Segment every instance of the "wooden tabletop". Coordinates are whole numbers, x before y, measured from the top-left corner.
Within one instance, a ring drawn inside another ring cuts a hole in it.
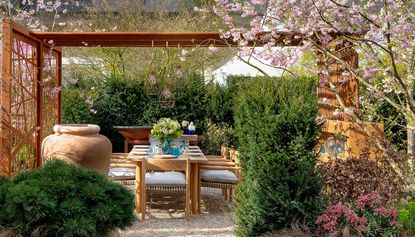
[[[178,158],[170,158],[173,159],[182,159],[188,157],[189,157],[191,162],[194,163],[205,162],[209,161],[207,159],[201,150],[199,146],[189,146],[182,155]],[[149,145],[134,145],[132,150],[129,153],[127,158],[130,159],[139,161],[140,160],[145,159],[149,159],[147,152]],[[151,159],[170,159],[168,158],[157,158],[157,156],[156,156]]]

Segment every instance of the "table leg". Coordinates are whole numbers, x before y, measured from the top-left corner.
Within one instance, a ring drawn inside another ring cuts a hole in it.
[[[197,194],[197,202],[198,204],[197,209],[197,213],[200,213],[201,211],[201,176],[199,166],[199,164],[197,164],[197,179],[198,183]]]
[[[141,182],[141,166],[140,162],[137,162],[136,167],[136,176],[135,180],[136,184],[136,192],[135,196],[136,202],[136,211],[137,213],[141,212],[141,204],[142,206],[141,199],[142,192],[141,187],[142,187]]]
[[[191,194],[192,213],[195,214],[197,213],[198,207],[198,190],[199,186],[198,177],[198,165],[197,163],[193,163],[192,165],[191,176],[192,177]]]

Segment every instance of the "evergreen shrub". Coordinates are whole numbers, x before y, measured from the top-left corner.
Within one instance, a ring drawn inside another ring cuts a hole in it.
[[[110,231],[118,228],[123,229],[132,225],[135,220],[134,207],[134,194],[121,185],[111,181],[105,176],[95,171],[71,165],[59,160],[51,160],[42,168],[20,173],[9,180],[0,177],[0,225],[7,229],[12,230],[25,236],[30,236],[35,231],[41,232],[43,236],[56,236],[101,237]]]
[[[286,227],[296,220],[302,223],[314,223],[315,218],[320,212],[322,208],[322,198],[321,194],[322,178],[315,170],[316,157],[312,152],[317,143],[320,127],[315,121],[318,110],[316,94],[316,80],[309,78],[257,78],[248,80],[241,85],[237,98],[234,112],[242,172],[243,177],[236,193],[236,212],[235,221],[237,225],[236,231],[239,236],[255,236],[272,231],[277,231]]]

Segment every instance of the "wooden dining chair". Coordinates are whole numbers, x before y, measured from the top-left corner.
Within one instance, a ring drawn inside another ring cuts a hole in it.
[[[233,192],[237,183],[241,180],[240,169],[238,159],[239,152],[237,152],[232,148],[228,150],[232,159],[212,159],[205,163],[199,165],[201,183],[201,187],[205,187],[222,189],[222,194],[226,200],[232,201],[233,196]]]
[[[136,161],[129,160],[127,159],[128,155],[128,153],[112,153],[111,158],[110,167],[108,175],[113,181],[121,184],[127,186],[133,186],[135,185],[136,169]]]
[[[206,155],[206,158],[211,161],[229,161],[229,148],[225,146],[221,146],[221,153],[218,157],[218,155]]]
[[[169,191],[176,193],[180,190],[185,190],[185,218],[187,222],[189,217],[190,199],[190,159],[143,159],[140,166],[137,170],[136,175],[137,188],[136,193],[136,211],[141,213],[142,221],[145,221],[147,193],[156,193]]]

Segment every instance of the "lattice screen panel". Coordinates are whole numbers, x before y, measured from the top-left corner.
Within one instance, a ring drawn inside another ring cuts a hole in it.
[[[61,53],[54,51],[50,51],[45,48],[43,73],[42,86],[43,84],[42,93],[43,104],[42,111],[42,131],[43,138],[53,133],[53,126],[57,123],[56,119],[57,115],[58,97],[60,90],[59,79],[59,74],[58,59]]]
[[[59,123],[61,114],[61,102],[59,89],[61,84],[61,52],[59,48],[50,48],[47,44],[32,36],[29,30],[10,20],[3,20],[2,41],[2,51],[1,106],[1,120],[0,127],[1,131],[0,154],[0,175],[11,176],[23,170],[32,169],[41,165],[41,144],[44,137],[52,133],[54,124]]]
[[[11,175],[22,170],[31,169],[35,166],[36,162],[35,158],[37,129],[37,118],[36,114],[37,102],[37,62],[37,43],[25,39],[21,39],[18,35],[12,38],[11,63],[11,70],[12,72],[10,86],[11,86],[10,97],[10,115],[11,125],[10,130],[11,162]]]

